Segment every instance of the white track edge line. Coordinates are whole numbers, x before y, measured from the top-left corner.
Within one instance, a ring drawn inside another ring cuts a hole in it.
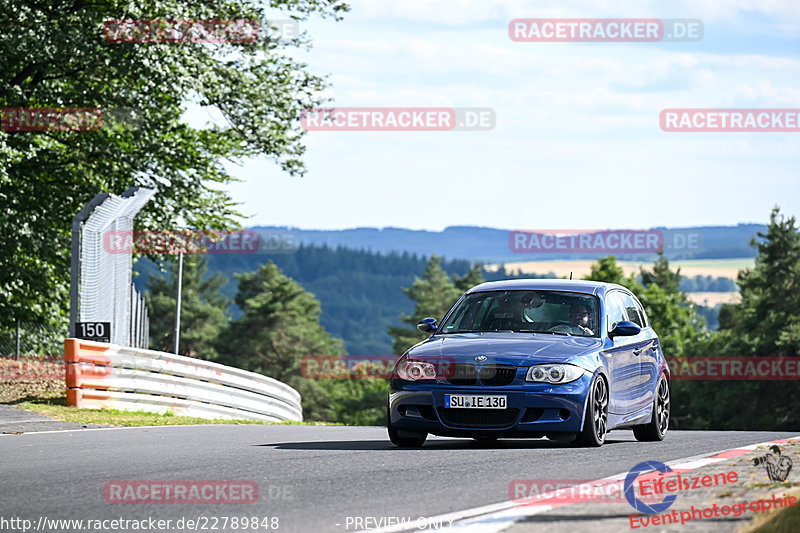
[[[425,518],[427,522],[440,523],[446,521],[452,525],[436,530],[441,532],[480,533],[497,533],[506,529],[521,519],[553,509],[549,504],[537,505],[533,503],[522,504],[512,501],[507,501],[434,516]],[[800,435],[797,436],[730,448],[677,459],[664,463],[676,470],[683,465],[693,465],[691,470],[710,464],[727,460],[732,458],[712,458],[717,455],[736,450],[746,450],[753,451],[759,447],[781,440],[800,440]],[[405,524],[399,524],[391,526],[366,530],[370,533],[398,533],[419,529]],[[628,471],[618,474],[583,483],[596,485],[601,483],[626,478]],[[545,500],[554,496],[555,492],[542,494],[538,499]],[[468,520],[459,524],[451,523],[460,520]],[[559,507],[570,505],[579,502],[573,502]]]

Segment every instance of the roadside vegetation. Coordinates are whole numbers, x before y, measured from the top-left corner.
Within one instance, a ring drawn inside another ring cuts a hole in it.
[[[62,390],[60,395],[43,397],[27,397],[21,400],[13,402],[8,402],[22,409],[42,414],[57,420],[85,424],[129,427],[142,426],[217,424],[295,425],[336,425],[319,422],[297,422],[293,421],[273,422],[239,419],[209,419],[177,415],[169,411],[162,414],[143,411],[125,411],[109,409],[96,410],[80,409],[66,405],[66,398]]]

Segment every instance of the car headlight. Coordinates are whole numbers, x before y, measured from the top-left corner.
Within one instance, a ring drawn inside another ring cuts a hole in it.
[[[586,371],[582,368],[569,364],[542,364],[530,367],[526,376],[526,381],[537,382],[552,383],[556,384],[572,382],[580,378]]]
[[[407,381],[433,380],[436,379],[436,370],[433,364],[421,361],[414,361],[404,360],[397,365],[396,370],[396,374],[399,379]]]

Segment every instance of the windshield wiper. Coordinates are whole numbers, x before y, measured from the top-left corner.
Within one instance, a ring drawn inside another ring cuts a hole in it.
[[[554,335],[560,335],[571,336],[573,335],[567,332],[548,332],[546,333],[550,333]]]

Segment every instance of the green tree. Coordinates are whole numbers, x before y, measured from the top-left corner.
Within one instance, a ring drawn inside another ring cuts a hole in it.
[[[227,309],[230,303],[221,290],[228,280],[225,276],[218,272],[211,276],[207,276],[207,257],[200,255],[185,255],[182,277],[181,316],[181,328],[179,342],[179,354],[210,360],[214,360],[218,356],[215,345],[218,337],[229,321]],[[157,276],[149,276],[146,301],[149,315],[151,349],[169,352],[174,351],[174,331],[177,289],[177,261],[170,261],[169,266],[170,280]]]
[[[724,305],[720,318],[721,339],[726,345],[727,349],[736,351],[739,355],[778,355],[795,356],[800,355],[800,234],[794,217],[784,218],[777,207],[772,210],[766,233],[759,233],[750,242],[758,251],[754,268],[740,271],[737,280],[741,296],[741,303],[736,305]]]
[[[98,108],[103,111],[103,127],[94,131],[0,132],[0,324],[11,323],[16,315],[27,321],[62,322],[68,305],[71,218],[99,191],[119,193],[134,185],[157,188],[158,194],[140,214],[137,224],[144,229],[170,229],[179,221],[193,228],[226,229],[241,220],[224,185],[232,181],[222,163],[252,156],[268,156],[290,174],[302,175],[303,133],[299,120],[303,110],[323,104],[324,81],[293,58],[295,50],[309,45],[307,34],[277,38],[278,28],[267,19],[267,7],[247,0],[161,0],[88,2],[68,0],[41,2],[6,0],[0,14],[0,108],[36,108],[69,107]],[[103,37],[104,21],[112,19],[251,19],[272,32],[251,42],[214,44],[192,43],[109,43]],[[302,22],[313,15],[339,17],[348,7],[338,0],[276,0],[269,2],[270,12]],[[189,103],[221,111],[225,124],[193,128],[181,119]]]
[[[636,281],[632,276],[626,277],[622,268],[617,264],[615,256],[609,256],[599,259],[591,268],[591,273],[583,279],[620,284],[625,286],[635,294],[644,307],[651,325],[659,336],[664,353],[668,357],[677,357],[697,349],[698,344],[706,339],[708,335],[705,329],[705,319],[697,314],[695,307],[680,290],[680,272],[669,269],[669,261],[660,253],[651,270],[640,267],[640,273],[643,285]]]
[[[588,280],[619,284],[627,287],[632,290],[634,289],[630,286],[634,284],[633,279],[625,276],[622,268],[617,263],[614,255],[598,259],[596,263],[592,264],[590,273],[582,279]]]
[[[644,288],[637,291],[637,296],[645,308],[652,326],[659,335],[663,350],[667,357],[673,358],[685,355],[695,355],[703,352],[710,334],[706,327],[705,318],[698,314],[696,307],[680,289],[681,276],[679,268],[674,271],[670,269],[669,262],[661,251],[651,270],[640,267],[640,274]]]
[[[416,278],[410,288],[403,288],[403,292],[416,303],[413,315],[402,314],[399,319],[412,327],[408,328],[393,326],[389,326],[388,331],[393,340],[392,348],[395,354],[402,354],[411,346],[428,337],[416,329],[417,323],[424,318],[433,317],[440,321],[465,290],[483,281],[481,267],[476,265],[462,278],[455,276],[455,283],[443,269],[441,256],[432,255],[421,278]]]
[[[658,258],[650,271],[646,270],[640,266],[640,273],[642,285],[646,287],[653,285],[657,286],[664,290],[667,294],[674,295],[679,295],[685,299],[685,295],[680,290],[681,276],[679,268],[673,272],[669,267],[669,263],[662,251],[659,251]]]
[[[720,315],[720,331],[710,339],[708,353],[713,355],[758,357],[767,356],[800,357],[800,244],[800,235],[795,218],[781,216],[778,208],[773,208],[766,233],[759,233],[750,242],[758,251],[753,269],[740,270],[737,281],[742,299],[740,304],[725,305]],[[707,383],[693,404],[694,427],[706,427],[722,429],[793,430],[800,426],[800,415],[791,399],[796,396],[796,383],[789,381],[748,381],[744,382],[719,382]]]
[[[483,265],[479,263],[470,268],[470,270],[463,277],[456,274],[453,275],[453,283],[460,296],[460,294],[465,292],[475,286],[484,282],[483,271]]]
[[[256,272],[238,275],[238,290],[234,301],[243,313],[238,319],[231,321],[226,329],[220,336],[217,349],[220,354],[221,363],[266,375],[294,387],[301,394],[305,418],[312,420],[332,420],[335,414],[325,389],[317,382],[303,377],[300,370],[302,358],[308,356],[334,356],[343,354],[342,340],[331,337],[318,322],[321,311],[319,302],[298,283],[284,275],[271,261]]]
[[[389,392],[388,379],[357,379],[329,380],[322,383],[322,387],[326,392],[332,412],[328,420],[349,425],[372,426],[381,426],[386,424],[386,405]]]

